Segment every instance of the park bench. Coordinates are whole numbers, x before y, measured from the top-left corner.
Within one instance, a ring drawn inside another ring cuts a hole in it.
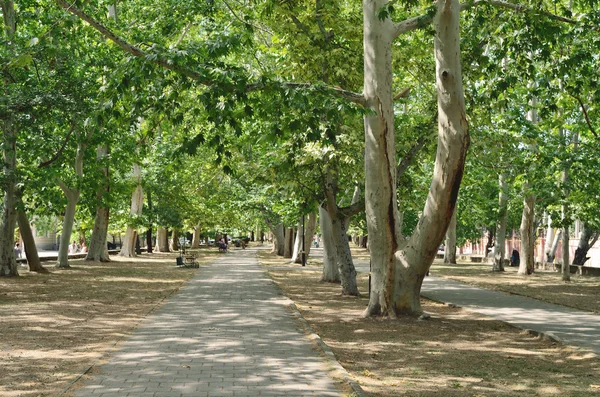
[[[197,255],[195,254],[184,254],[184,255],[177,258],[177,267],[194,268],[199,268],[199,264],[197,260]]]

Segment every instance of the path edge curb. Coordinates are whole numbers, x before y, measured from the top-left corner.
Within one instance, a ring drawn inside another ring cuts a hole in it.
[[[325,356],[328,362],[332,367],[331,372],[338,371],[342,376],[344,382],[348,384],[352,391],[352,396],[359,397],[368,397],[368,396],[361,386],[339,362],[331,349],[312,328],[308,322],[303,316],[293,300],[283,293],[283,291],[271,276],[267,268],[266,268],[259,262],[262,269],[269,278],[278,291],[280,295],[288,300],[287,306],[290,310],[292,314],[301,324],[312,340],[316,343],[318,347]]]
[[[565,347],[574,348],[566,343],[563,339],[557,336],[552,332],[544,332],[531,329],[525,328],[519,326],[503,320],[494,319],[494,320],[499,321],[511,327],[522,330],[524,332],[530,335],[538,338],[544,340],[560,344]],[[477,312],[470,309],[456,304],[451,302],[442,301],[425,295],[426,294],[421,294],[422,297],[435,302],[454,308],[458,308],[476,313]],[[486,317],[493,318],[494,317],[486,316]]]

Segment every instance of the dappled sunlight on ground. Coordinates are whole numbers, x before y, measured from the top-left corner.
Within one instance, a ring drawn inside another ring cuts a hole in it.
[[[70,260],[71,268],[57,269],[47,264],[50,274],[31,273],[21,268],[21,278],[0,278],[0,370],[3,375],[0,379],[0,396],[54,396],[108,349],[120,340],[139,324],[140,320],[200,269],[180,269],[175,266],[176,253],[166,254],[144,254],[137,258],[111,257],[111,262],[104,263],[79,260]],[[216,254],[208,252],[208,258],[200,258],[201,263],[207,263]]]
[[[428,301],[423,302],[423,309],[433,317],[424,322],[410,316],[394,320],[375,318],[362,319],[360,315],[368,303],[368,275],[358,275],[359,289],[364,295],[358,298],[340,296],[340,285],[319,282],[320,271],[269,270],[272,277],[295,303],[311,326],[332,349],[340,362],[371,396],[518,396],[522,395],[555,396],[597,396],[599,391],[595,386],[600,378],[600,362],[595,355],[575,351],[536,337],[513,327],[464,310]],[[508,272],[502,278],[515,278],[514,285],[527,285]],[[491,280],[495,275],[488,271],[480,276]],[[540,278],[551,280],[550,276],[535,274]],[[438,276],[442,271],[437,267],[432,269]],[[586,286],[596,283],[585,281]]]

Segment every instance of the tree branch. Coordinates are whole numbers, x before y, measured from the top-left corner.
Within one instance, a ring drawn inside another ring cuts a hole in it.
[[[138,47],[131,44],[73,5],[63,0],[56,0],[57,4],[69,12],[77,16],[85,21],[104,36],[115,43],[126,52],[136,57],[143,58],[162,67],[185,76],[206,86],[210,86],[214,83],[209,79],[197,72],[191,70],[172,61],[145,52]],[[366,101],[363,95],[335,87],[328,88],[332,93],[349,100],[362,106],[366,106]],[[306,88],[313,85],[310,83],[284,83],[285,86],[296,88]],[[246,92],[255,91],[264,88],[264,84],[251,84],[246,87]]]
[[[46,161],[42,162],[38,165],[38,168],[42,168],[47,166],[51,164],[55,161],[58,160],[65,149],[68,142],[72,133],[75,129],[76,124],[72,123],[70,130],[69,130],[61,147],[60,148],[52,158]]]
[[[367,102],[363,94],[361,94],[336,87],[326,86],[325,89],[338,96],[349,100],[364,107],[367,107]],[[288,82],[283,85],[292,88],[309,88],[314,85],[311,83],[300,83]]]
[[[413,164],[417,154],[419,153],[429,140],[427,135],[423,135],[418,138],[416,143],[412,146],[406,154],[399,162],[397,168],[397,179],[409,168],[409,166]]]
[[[577,100],[581,108],[584,115],[584,117],[589,128],[592,133],[595,137],[596,139],[600,139],[599,138],[596,132],[591,123],[591,121],[588,114],[586,109],[581,99],[577,96],[570,93],[568,94]]]
[[[139,48],[131,44],[85,13],[73,5],[63,0],[56,0],[57,4],[67,11],[75,15],[86,22],[108,39],[112,41],[120,47],[126,52],[136,57],[143,58],[160,66],[183,75],[204,85],[208,86],[212,85],[212,81],[208,79],[199,73],[177,64],[171,60],[164,59],[145,52]]]
[[[460,4],[460,10],[462,11],[481,5],[488,4],[495,7],[510,9],[519,12],[529,12],[547,17],[553,20],[574,25],[579,23],[576,20],[556,15],[546,11],[534,9],[525,5],[517,4],[499,0],[475,0],[475,1],[463,3]],[[393,35],[394,39],[404,33],[422,28],[430,24],[433,19],[433,15],[424,14],[394,24]],[[590,27],[596,31],[600,28],[596,26]]]
[[[340,208],[338,208],[338,212],[342,214],[345,218],[350,217],[359,213],[365,210],[365,201],[363,197],[363,199],[346,207]]]

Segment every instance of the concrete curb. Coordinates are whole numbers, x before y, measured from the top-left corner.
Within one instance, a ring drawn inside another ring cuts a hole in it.
[[[522,328],[520,327],[505,321],[494,319],[495,321],[499,321],[507,325],[516,329],[520,329],[524,332],[528,334],[538,338],[542,340],[553,342],[560,344],[566,347],[572,347],[565,344],[563,340],[551,332],[543,332],[535,330]],[[458,308],[476,313],[478,313],[474,311],[463,307],[451,302],[446,302],[435,299],[423,295],[421,296],[425,298],[434,302],[440,303],[452,308]],[[479,314],[486,317],[493,318],[484,314]]]

